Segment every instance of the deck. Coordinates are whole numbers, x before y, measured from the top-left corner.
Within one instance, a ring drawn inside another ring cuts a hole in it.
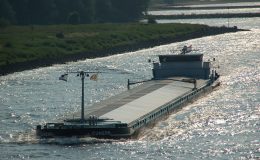
[[[89,117],[90,115],[94,115],[101,118],[107,118],[129,124],[142,116],[151,112],[157,108],[187,93],[192,91],[194,84],[192,83],[176,81],[169,79],[164,80],[155,80],[147,82],[113,97],[95,104],[89,107],[85,107],[85,118]],[[197,88],[199,88],[207,83],[207,80],[202,80],[197,80]],[[177,78],[173,78],[180,80],[183,78]],[[75,116],[80,117],[80,113]]]

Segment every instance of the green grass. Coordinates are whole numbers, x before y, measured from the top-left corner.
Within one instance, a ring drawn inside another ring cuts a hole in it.
[[[189,34],[207,27],[206,25],[184,24],[93,24],[91,25],[62,25],[40,26],[12,26],[0,30],[0,66],[33,60],[48,58],[59,58],[65,55],[75,54],[83,52],[87,54],[91,51],[103,51],[107,49],[120,46],[136,44],[147,41],[179,36],[183,34]],[[62,32],[65,38],[57,38],[55,34]],[[100,55],[96,55],[97,58]]]

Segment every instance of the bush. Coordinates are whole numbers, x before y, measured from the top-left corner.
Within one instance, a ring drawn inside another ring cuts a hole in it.
[[[69,39],[65,41],[67,44],[76,44],[77,42],[75,40]]]
[[[6,60],[5,63],[7,65],[11,64],[10,63],[9,60]]]
[[[157,22],[155,18],[151,17],[149,17],[148,20],[148,22],[146,23],[151,24],[157,24]]]
[[[60,33],[56,33],[56,37],[62,39],[65,37],[63,32],[58,32]]]
[[[0,28],[5,28],[9,26],[10,24],[11,23],[7,20],[3,18],[0,18]]]
[[[56,46],[60,48],[66,49],[66,45],[67,46],[64,42],[56,42]]]
[[[13,46],[14,45],[10,42],[6,42],[4,45],[4,47],[8,48],[12,48]]]

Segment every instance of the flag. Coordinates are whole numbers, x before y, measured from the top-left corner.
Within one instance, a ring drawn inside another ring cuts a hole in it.
[[[93,74],[90,78],[90,80],[97,81],[97,78],[98,74]]]
[[[67,81],[68,75],[69,74],[64,74],[60,76],[59,79],[60,80]]]

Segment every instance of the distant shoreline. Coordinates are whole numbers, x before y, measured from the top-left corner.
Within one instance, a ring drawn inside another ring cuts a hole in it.
[[[245,31],[240,29],[235,28],[217,27],[204,27],[200,29],[191,33],[181,32],[176,34],[177,36],[159,37],[155,39],[147,39],[147,40],[135,43],[116,46],[111,47],[106,49],[90,51],[82,52],[71,54],[65,54],[61,56],[57,57],[38,58],[33,60],[30,60],[22,62],[18,62],[10,64],[2,65],[0,67],[0,75],[6,75],[11,73],[43,67],[50,66],[54,64],[63,64],[67,62],[82,60],[89,58],[95,58],[108,56],[112,54],[120,54],[126,52],[135,51],[146,48],[153,47],[166,44],[178,42],[201,37],[214,35],[226,33],[230,32]]]
[[[216,6],[196,7],[193,6],[191,7],[183,5],[182,7],[182,5],[178,6],[180,5],[175,6],[171,5],[158,5],[160,6],[156,6],[149,9],[149,11],[164,10],[203,10],[208,9],[206,10],[217,9],[235,9],[252,8],[260,8],[260,5],[256,5],[242,6]]]
[[[260,8],[260,5],[240,5],[234,6],[236,5],[230,6],[226,5],[226,6],[223,5],[227,4],[246,3],[253,3],[260,2],[257,0],[250,0],[246,2],[242,0],[221,0],[217,0],[215,1],[199,1],[201,2],[195,1],[194,3],[194,1],[179,3],[181,2],[177,3],[169,4],[161,3],[150,6],[149,10],[165,10],[172,9],[179,10],[177,9],[183,10],[187,9],[190,10],[194,9],[198,10],[203,9],[221,9],[228,8],[232,9],[247,8]],[[213,6],[214,5],[222,5],[220,6]],[[201,6],[201,5],[205,5],[206,6]],[[211,6],[207,6],[207,5],[211,5]],[[200,6],[197,6],[198,5]]]
[[[146,18],[161,19],[193,19],[214,18],[238,18],[255,17],[260,17],[260,13],[231,13],[227,14],[228,13],[224,14],[191,14],[187,15],[183,14],[175,15],[147,15]]]

